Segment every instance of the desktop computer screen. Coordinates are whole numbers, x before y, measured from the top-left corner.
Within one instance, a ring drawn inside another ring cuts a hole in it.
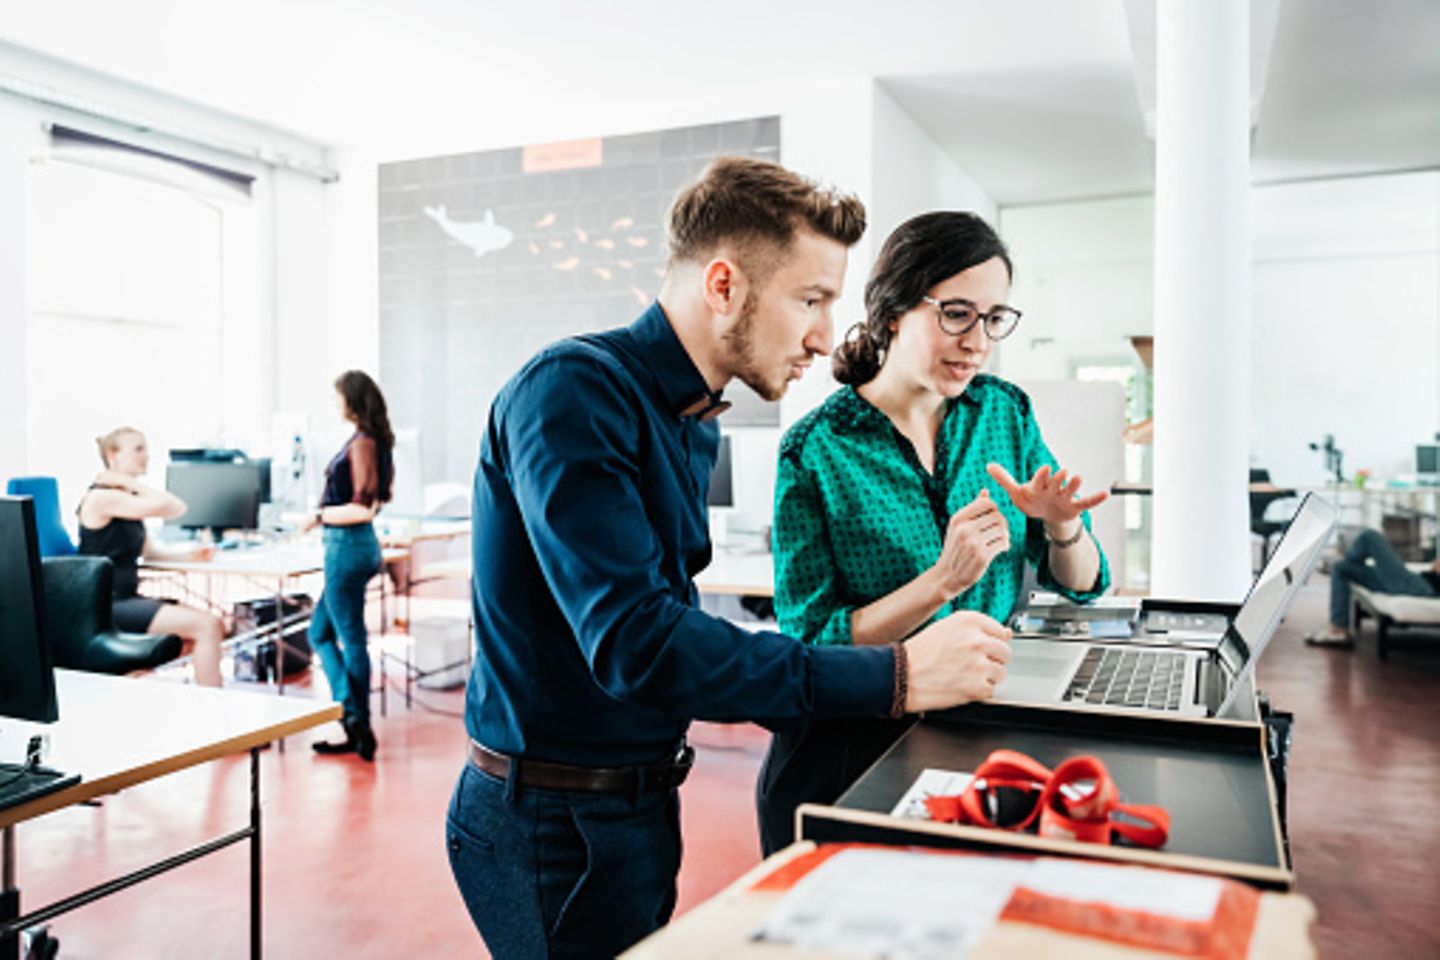
[[[44,610],[40,561],[33,503],[29,497],[0,497],[0,716],[46,723],[58,720],[58,704],[51,656],[43,625]]]
[[[187,504],[185,515],[166,523],[188,529],[210,528],[218,534],[227,529],[255,530],[258,525],[258,512],[263,487],[268,488],[269,461],[258,462],[220,462],[204,460],[183,460],[168,464],[166,474],[166,489]]]
[[[731,440],[730,436],[721,436],[717,459],[711,473],[707,494],[707,507],[734,507],[734,491]]]
[[[1417,479],[1423,482],[1433,482],[1440,481],[1440,444],[1417,444],[1416,449],[1416,469]]]

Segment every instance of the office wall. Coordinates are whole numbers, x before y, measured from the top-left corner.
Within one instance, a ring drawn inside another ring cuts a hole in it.
[[[872,201],[870,207],[870,231],[876,252],[893,228],[913,216],[938,209],[969,210],[995,225],[998,212],[996,204],[974,179],[945,152],[888,93],[883,83],[877,83],[874,90],[874,126],[872,135],[873,177]]]
[[[778,118],[770,117],[598,138],[559,148],[506,148],[384,164],[379,169],[381,368],[395,423],[420,427],[426,480],[466,480],[473,470],[477,443],[494,396],[528,358],[550,343],[572,336],[628,324],[657,297],[668,254],[665,218],[672,196],[716,157],[726,154],[776,159],[780,149]],[[778,410],[738,383],[728,389],[735,406],[721,417],[721,425],[778,426]]]
[[[370,163],[448,153],[472,153],[493,147],[725,122],[750,117],[779,115],[782,163],[809,176],[859,195],[871,210],[871,229],[851,254],[844,295],[835,308],[836,336],[863,315],[862,290],[875,250],[891,227],[912,214],[938,207],[975,209],[993,218],[996,206],[870,78],[824,79],[765,89],[737,86],[728,97],[681,105],[659,97],[618,104],[581,121],[554,113],[538,113],[521,124],[470,131],[452,128],[421,145],[430,153],[407,153],[404,145],[392,144],[372,155],[337,154],[344,184],[354,185],[353,167]],[[733,436],[737,489],[733,525],[753,529],[769,523],[773,500],[774,466],[780,433],[837,387],[825,363],[817,363],[802,381],[795,384],[780,405],[780,427],[726,425]],[[377,256],[376,232],[352,230],[332,237],[332,289],[341,290],[343,277],[365,274],[362,263]],[[478,446],[477,430],[473,436],[448,436],[443,453],[434,450],[434,441],[425,437],[427,462],[442,458],[448,470],[462,475],[450,479],[468,480]],[[489,362],[515,368],[532,353],[535,345],[512,338],[487,344],[498,356]],[[378,206],[370,223],[380,221]]]
[[[1413,444],[1440,428],[1440,176],[1440,171],[1258,186],[1253,190],[1252,367],[1252,462],[1283,483],[1312,483],[1324,480],[1322,459],[1306,445],[1331,432],[1344,452],[1347,473],[1363,466],[1388,477],[1413,470]],[[1019,379],[1067,377],[1077,364],[1107,359],[1133,363],[1127,336],[1152,333],[1152,202],[1148,196],[1006,209],[1001,224],[1017,263],[1016,302],[1027,311],[1023,326],[1001,356],[1001,372]]]

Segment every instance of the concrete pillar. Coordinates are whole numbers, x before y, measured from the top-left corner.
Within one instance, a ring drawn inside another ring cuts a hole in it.
[[[1152,590],[1155,596],[1239,600],[1251,582],[1248,506],[1250,343],[1249,104],[1250,12],[1248,0],[1158,0],[1156,13],[1155,370],[1154,514],[1152,553]]]

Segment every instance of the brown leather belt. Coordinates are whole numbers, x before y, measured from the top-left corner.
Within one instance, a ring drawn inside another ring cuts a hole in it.
[[[674,761],[666,764],[602,768],[582,767],[537,760],[511,758],[471,740],[468,747],[468,761],[479,770],[497,779],[508,780],[513,762],[519,764],[518,783],[523,787],[561,791],[624,794],[663,792],[679,787],[685,780],[693,764],[694,749],[683,742]]]

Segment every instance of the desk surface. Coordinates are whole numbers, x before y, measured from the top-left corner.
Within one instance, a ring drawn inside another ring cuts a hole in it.
[[[140,569],[167,572],[246,576],[291,577],[322,572],[324,567],[324,548],[318,540],[310,539],[216,551],[209,560],[186,560],[146,559],[141,562]],[[410,552],[405,547],[389,546],[381,551],[386,563],[407,558]]]
[[[341,717],[339,704],[295,697],[276,697],[265,693],[207,688],[177,683],[59,670],[56,675],[60,720],[47,726],[0,718],[0,739],[7,759],[22,756],[25,739],[36,731],[50,735],[51,750],[45,765],[82,776],[81,783],[0,812],[0,826],[10,825],[223,756],[238,753]]]
[[[769,553],[732,553],[722,550],[716,550],[710,564],[694,580],[701,593],[762,596],[774,596],[774,578],[773,555]]]

